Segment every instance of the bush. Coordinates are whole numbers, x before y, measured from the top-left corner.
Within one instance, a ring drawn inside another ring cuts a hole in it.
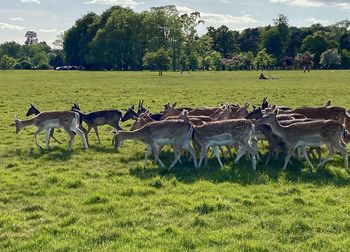
[[[33,65],[29,62],[24,60],[24,61],[19,62],[21,63],[16,64],[15,69],[20,69],[29,70],[33,68]]]
[[[42,70],[49,70],[53,68],[49,65],[45,63],[40,64],[37,68],[37,69]]]

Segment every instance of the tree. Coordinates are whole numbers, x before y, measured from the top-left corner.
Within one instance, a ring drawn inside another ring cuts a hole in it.
[[[339,54],[337,49],[329,49],[321,54],[321,59],[320,64],[327,68],[331,68],[338,67],[341,63],[341,58]]]
[[[269,54],[273,54],[277,60],[280,60],[285,52],[288,46],[290,39],[290,31],[288,25],[288,19],[285,15],[280,14],[274,21],[275,26],[271,28],[268,28],[264,30],[261,36],[261,41],[260,48],[266,48],[267,53]]]
[[[350,35],[347,31],[345,34],[344,32],[340,38],[339,45],[341,50],[342,49],[350,50]]]
[[[37,33],[33,31],[27,31],[25,35],[26,38],[25,43],[26,45],[30,45],[34,44],[38,42]]]
[[[66,63],[72,65],[88,65],[86,58],[89,53],[90,48],[90,44],[96,33],[99,27],[99,16],[92,12],[90,12],[81,18],[76,21],[74,26],[64,33],[63,50],[65,54]]]
[[[239,46],[241,51],[243,52],[247,52],[252,51],[254,55],[256,55],[258,51],[259,47],[260,35],[259,29],[257,28],[247,28],[240,33],[239,38]]]
[[[14,69],[16,62],[17,62],[16,59],[13,58],[7,55],[5,55],[1,57],[0,62],[0,69],[6,70],[13,69]]]
[[[146,53],[143,59],[145,65],[149,67],[150,69],[159,71],[159,76],[162,76],[164,70],[167,70],[171,62],[171,60],[166,51],[162,48],[155,52],[150,52]]]
[[[310,69],[311,66],[312,68],[314,61],[314,55],[307,51],[304,53],[298,53],[295,59],[299,64],[302,67],[306,69]]]
[[[306,52],[307,51],[314,55],[314,62],[317,66],[318,65],[320,61],[321,53],[325,51],[330,48],[330,44],[323,35],[316,33],[317,34],[309,35],[302,41],[302,51]]]
[[[345,49],[344,48],[341,52],[341,64],[342,68],[349,69],[350,67],[350,51]]]
[[[263,49],[259,51],[255,59],[254,65],[255,64],[257,68],[257,69],[261,68],[263,69],[272,66],[276,65],[276,57],[275,59],[274,55],[270,54],[267,53],[266,49]]]
[[[207,35],[211,37],[213,42],[213,46],[212,49],[220,53],[222,57],[228,57],[232,54],[238,52],[239,52],[239,48],[238,43],[239,33],[236,31],[229,30],[228,26],[223,25],[216,29],[215,28],[211,26],[207,28],[208,30]]]

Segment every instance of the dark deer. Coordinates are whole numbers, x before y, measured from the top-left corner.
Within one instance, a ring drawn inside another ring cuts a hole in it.
[[[122,117],[122,113],[118,110],[105,110],[97,111],[86,114],[82,112],[81,113],[80,107],[78,103],[74,103],[71,109],[71,110],[79,113],[82,119],[88,126],[87,133],[89,133],[93,127],[99,142],[100,144],[100,139],[97,126],[105,125],[109,125],[113,127],[114,129],[118,131],[122,130],[122,129],[119,125],[119,121]]]

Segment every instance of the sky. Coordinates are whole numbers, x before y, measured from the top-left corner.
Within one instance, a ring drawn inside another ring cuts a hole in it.
[[[206,27],[211,26],[217,27],[225,25],[234,30],[242,30],[245,28],[263,26],[273,23],[273,19],[279,14],[283,14],[288,16],[290,25],[300,27],[305,26],[309,26],[315,23],[320,23],[324,25],[328,25],[346,19],[350,19],[350,0],[186,0],[174,0],[170,1],[166,0],[114,0],[0,0],[0,43],[7,41],[15,41],[23,45],[25,40],[24,35],[26,31],[31,30],[36,31],[38,35],[39,41],[46,41],[51,45],[58,35],[73,26],[75,21],[90,11],[100,14],[108,8],[114,5],[119,5],[132,8],[136,12],[148,10],[152,7],[173,4],[177,6],[178,10],[182,13],[189,13],[193,11],[199,11],[204,22],[206,23],[197,28],[200,34],[205,33]]]

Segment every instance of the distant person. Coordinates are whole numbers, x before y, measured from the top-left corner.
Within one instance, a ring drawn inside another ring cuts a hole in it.
[[[267,79],[263,73],[264,72],[261,72],[259,78],[261,80],[267,80]]]
[[[306,71],[310,72],[310,66],[306,66],[302,67],[304,68],[304,74]]]

